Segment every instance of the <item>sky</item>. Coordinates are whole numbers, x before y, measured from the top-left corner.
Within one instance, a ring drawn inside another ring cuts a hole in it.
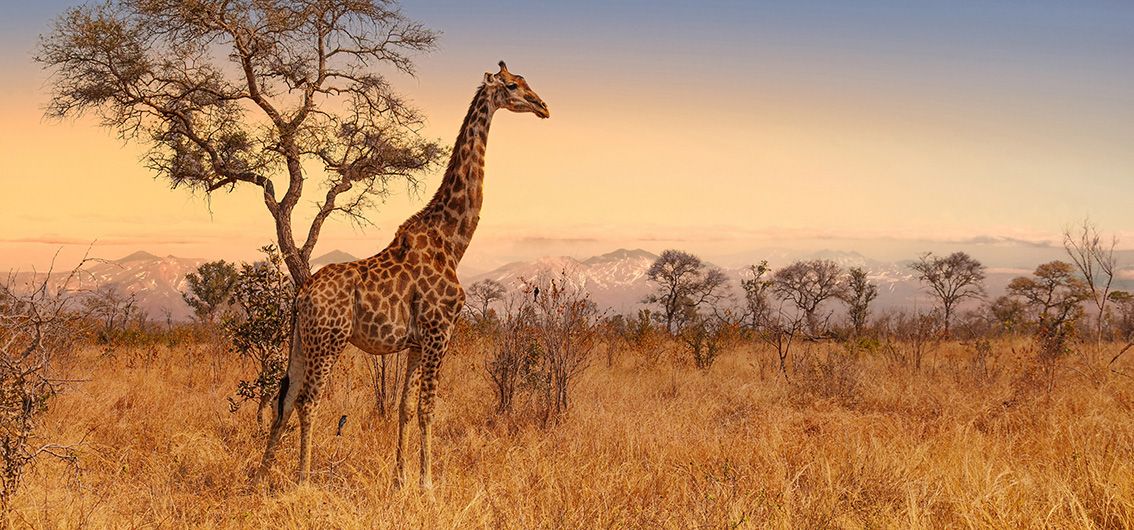
[[[552,109],[551,120],[500,112],[494,120],[487,156],[486,197],[480,225],[463,266],[475,272],[542,255],[588,256],[622,247],[690,250],[725,265],[739,266],[774,250],[849,250],[884,260],[908,259],[926,251],[966,250],[980,258],[1020,265],[1059,244],[1062,229],[1087,217],[1134,248],[1134,25],[1134,2],[831,1],[798,2],[494,2],[428,1],[403,3],[404,12],[443,33],[439,50],[418,57],[416,78],[390,73],[392,83],[428,116],[427,136],[452,142],[476,86],[501,58],[526,78]],[[145,147],[122,142],[92,118],[55,122],[41,116],[48,97],[48,74],[32,61],[37,41],[58,14],[78,2],[0,3],[0,270],[44,268],[56,254],[66,264],[86,253],[112,259],[139,250],[185,257],[247,259],[275,233],[263,204],[252,189],[207,198],[172,189],[139,163]],[[315,254],[340,249],[361,257],[383,249],[401,221],[424,204],[441,178],[438,170],[418,195],[399,190],[371,214],[375,226],[359,227],[342,220],[328,223]]]

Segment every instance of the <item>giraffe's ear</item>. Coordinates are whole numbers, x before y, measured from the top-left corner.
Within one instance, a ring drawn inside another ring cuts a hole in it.
[[[484,84],[488,85],[499,84],[499,78],[494,74],[489,72],[485,72],[484,77]]]

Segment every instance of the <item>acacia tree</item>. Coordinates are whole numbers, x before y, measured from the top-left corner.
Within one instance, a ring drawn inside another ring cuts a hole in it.
[[[182,299],[193,309],[196,316],[202,322],[213,322],[216,313],[229,299],[236,284],[238,274],[235,264],[220,260],[201,264],[196,270],[187,274],[185,278],[188,284],[188,292],[182,292]]]
[[[985,266],[964,252],[955,252],[946,257],[935,256],[931,253],[927,253],[909,267],[918,274],[919,280],[926,284],[941,303],[943,314],[943,334],[948,337],[950,330],[950,323],[957,304],[966,299],[978,299],[984,296],[983,282],[985,277]]]
[[[417,186],[419,176],[434,167],[444,154],[438,143],[418,136],[424,120],[420,113],[401,98],[375,68],[381,65],[412,76],[414,69],[411,54],[433,50],[439,34],[400,14],[396,2],[352,0],[303,1],[205,0],[110,0],[105,3],[71,8],[62,14],[40,44],[36,60],[52,72],[52,96],[46,112],[49,118],[67,118],[92,113],[124,139],[147,145],[146,165],[175,187],[207,194],[240,186],[260,188],[265,206],[274,220],[279,249],[293,280],[298,284],[310,277],[310,257],[326,219],[337,212],[358,223],[367,223],[366,212],[398,179]],[[301,240],[293,233],[295,212],[311,176],[306,168],[321,164],[325,192]]]
[[[797,261],[775,272],[772,278],[772,290],[781,300],[791,302],[803,316],[809,333],[816,335],[821,331],[818,312],[822,304],[829,299],[842,297],[845,289],[841,268],[831,260],[807,260]]]
[[[1111,300],[1109,295],[1118,267],[1118,263],[1115,251],[1118,241],[1117,237],[1113,237],[1108,241],[1104,241],[1097,228],[1088,218],[1077,229],[1067,228],[1064,232],[1064,248],[1076,268],[1085,281],[1084,284],[1098,312],[1096,323],[1096,340],[1101,342],[1106,318],[1106,307]]]
[[[658,304],[663,311],[657,314],[657,319],[665,324],[667,331],[672,334],[686,321],[692,319],[700,308],[713,305],[724,298],[727,278],[720,269],[707,264],[695,255],[681,251],[670,249],[663,252],[647,271],[647,278],[656,284],[655,292],[646,296],[642,302],[649,304]]]
[[[1134,293],[1126,291],[1112,291],[1109,295],[1110,302],[1114,304],[1117,309],[1117,314],[1114,321],[1116,329],[1115,330],[1119,339],[1128,342],[1134,341]]]
[[[1017,277],[1008,284],[1007,292],[1012,296],[1019,297],[1032,312],[1036,327],[1036,332],[1041,358],[1050,375],[1055,361],[1067,351],[1068,343],[1074,334],[1076,321],[1083,315],[1082,302],[1090,298],[1090,291],[1085,282],[1076,276],[1074,266],[1061,260],[1038,265],[1031,277]]]
[[[869,316],[871,303],[878,295],[877,285],[869,281],[865,270],[859,267],[854,267],[849,270],[847,278],[846,288],[843,293],[842,299],[848,308],[848,313],[855,336],[860,335],[864,329]]]

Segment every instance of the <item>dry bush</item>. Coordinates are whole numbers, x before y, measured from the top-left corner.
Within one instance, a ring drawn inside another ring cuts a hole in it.
[[[828,344],[820,355],[803,355],[798,358],[793,367],[794,377],[790,380],[794,391],[798,393],[797,398],[817,398],[837,401],[845,406],[854,406],[860,398],[860,388],[862,384],[862,369],[858,360],[859,354],[855,348],[845,346],[841,348]]]
[[[656,319],[648,309],[640,309],[634,317],[617,315],[621,323],[607,327],[607,341],[608,367],[614,366],[613,356],[624,353],[623,357],[635,359],[642,367],[655,367],[663,360],[677,360],[675,343],[671,335],[654,323]]]
[[[291,279],[283,269],[283,259],[271,244],[260,249],[265,257],[265,261],[242,265],[233,285],[232,300],[240,311],[225,318],[223,325],[231,340],[233,349],[242,358],[253,361],[256,368],[256,378],[238,381],[236,396],[229,398],[230,409],[233,413],[246,401],[257,401],[256,422],[260,425],[264,425],[264,413],[278,393],[279,384],[287,368],[287,357],[285,347],[291,335],[293,320],[294,289]]]
[[[75,294],[69,290],[76,286],[80,268],[75,268],[58,285],[51,286],[51,273],[33,277],[26,286],[17,286],[11,276],[0,287],[0,466],[0,527],[7,527],[13,499],[20,487],[28,466],[44,455],[54,457],[73,466],[75,462],[73,448],[45,441],[39,428],[52,400],[59,394],[68,379],[60,373],[58,365],[86,331],[88,320],[83,313],[76,311]]]
[[[533,385],[538,378],[536,371],[541,353],[535,312],[528,300],[533,299],[533,294],[522,292],[513,294],[507,301],[502,312],[490,329],[482,325],[477,326],[477,330],[492,336],[491,355],[485,360],[484,367],[495,393],[497,413],[503,414],[512,413],[518,392]]]
[[[936,312],[909,315],[902,313],[888,315],[880,324],[880,330],[883,338],[882,349],[891,366],[895,368],[920,372],[927,357],[936,353],[945,340],[946,332],[943,315]]]
[[[484,370],[495,391],[497,413],[513,412],[517,394],[523,393],[534,405],[536,415],[544,425],[559,421],[568,411],[572,391],[582,373],[589,367],[594,351],[600,346],[602,315],[584,290],[572,285],[565,272],[554,276],[525,280],[523,288],[509,297],[490,332],[493,338],[490,357],[484,362]],[[483,331],[484,325],[475,326]]]
[[[736,322],[726,312],[722,315],[699,315],[687,322],[678,335],[678,339],[682,342],[689,353],[696,368],[703,370],[708,370],[725,350],[739,342],[740,336],[740,324]]]

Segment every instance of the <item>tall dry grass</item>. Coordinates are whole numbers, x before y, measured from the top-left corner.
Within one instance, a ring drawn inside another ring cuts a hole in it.
[[[34,467],[16,504],[15,525],[39,528],[301,527],[306,528],[924,528],[1117,528],[1134,526],[1134,380],[1111,373],[1090,372],[1076,359],[1065,360],[1052,382],[1038,375],[1023,342],[994,342],[981,361],[970,346],[945,344],[917,372],[878,352],[814,345],[802,350],[789,381],[779,375],[774,352],[744,345],[731,350],[705,373],[681,363],[647,362],[632,352],[614,357],[613,367],[597,361],[581,380],[566,420],[545,429],[521,411],[515,418],[496,417],[479,347],[453,351],[445,361],[435,424],[435,489],[430,496],[414,488],[390,490],[396,420],[375,415],[365,358],[353,348],[343,356],[318,414],[312,483],[295,485],[295,432],[289,433],[268,492],[247,490],[247,479],[265,443],[250,408],[230,414],[226,399],[249,370],[221,347],[206,342],[173,348],[158,345],[114,351],[85,350],[69,361],[66,372],[79,381],[54,402],[42,431],[47,439],[80,444],[82,473],[75,475],[46,461]],[[341,414],[349,416],[342,437],[333,435]]]

